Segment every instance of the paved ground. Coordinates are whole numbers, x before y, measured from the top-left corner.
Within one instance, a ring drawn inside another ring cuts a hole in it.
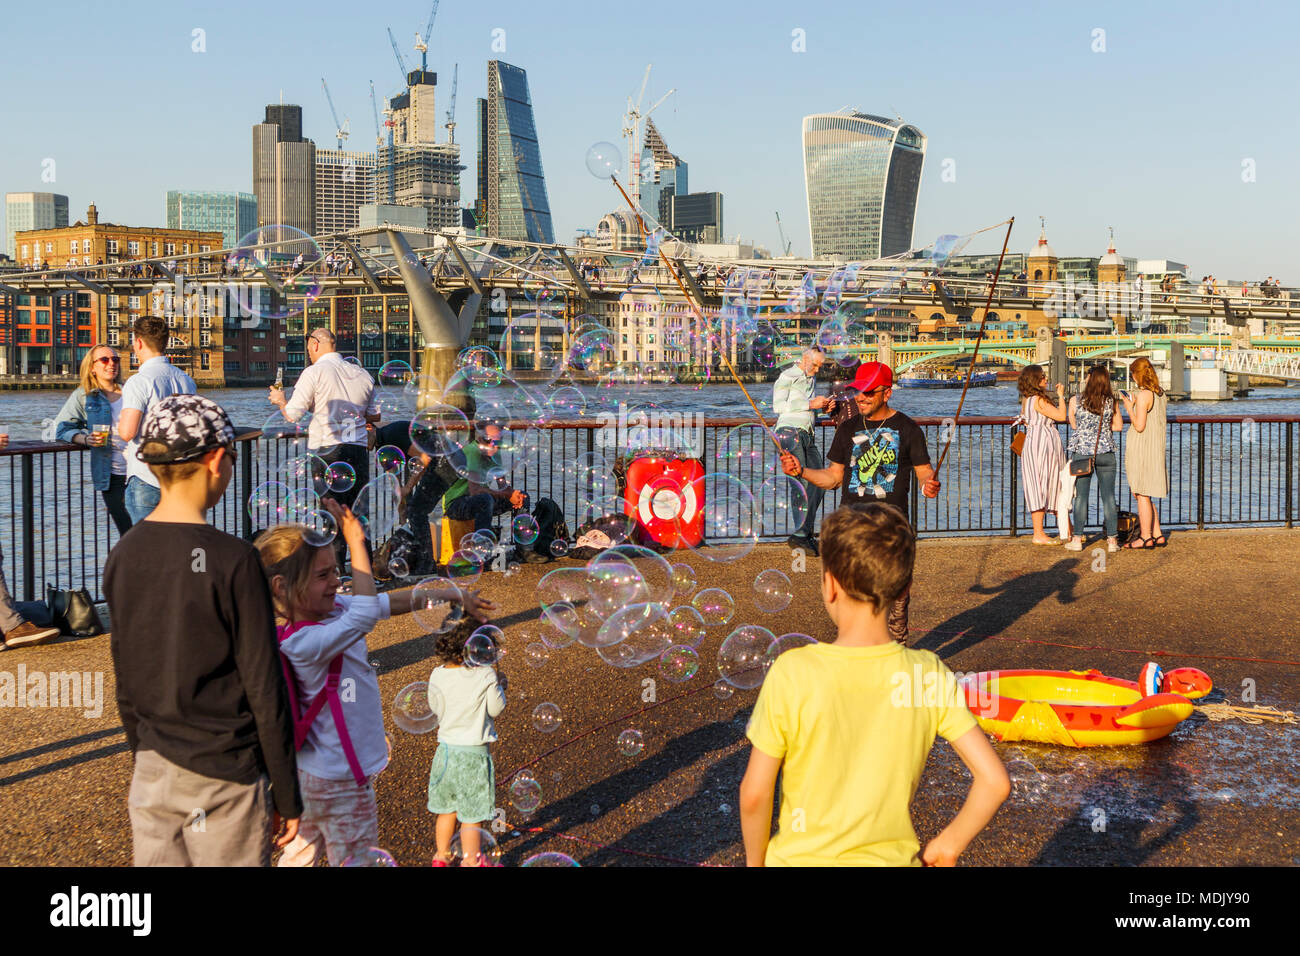
[[[485,578],[486,591],[502,604],[511,690],[496,752],[499,802],[510,826],[499,834],[507,864],[544,850],[566,851],[586,865],[637,865],[676,861],[730,865],[742,860],[735,793],[747,754],[742,731],[756,691],[717,700],[712,691],[716,651],[732,625],[757,622],[779,634],[798,630],[826,640],[833,637],[816,595],[819,561],[793,574],[797,602],[779,615],[760,614],[753,606],[751,580],[766,567],[790,570],[790,551],[765,544],[734,565],[713,565],[694,554],[676,558],[695,567],[701,586],[724,587],[736,597],[737,616],[729,627],[709,629],[698,676],[680,685],[663,680],[652,664],[628,671],[614,669],[578,644],[555,652],[541,668],[528,667],[523,650],[539,634],[533,589],[541,574],[559,565],[525,566],[517,576]],[[962,671],[1018,667],[1087,668],[1133,678],[1146,660],[1201,667],[1232,701],[1253,685],[1259,703],[1295,709],[1300,698],[1300,642],[1296,638],[1295,569],[1300,560],[1300,533],[1279,530],[1182,533],[1163,551],[1112,555],[1031,546],[1027,539],[924,540],[921,544],[912,610],[913,639]],[[1019,744],[997,745],[1015,780],[1014,795],[965,858],[974,864],[1293,864],[1300,860],[1300,727],[1209,722],[1197,714],[1166,740],[1142,747],[1078,750]],[[125,803],[131,764],[114,706],[107,636],[0,654],[0,671],[75,670],[104,673],[105,707],[98,717],[67,709],[0,709],[0,864],[129,864],[130,836]],[[423,795],[436,738],[408,736],[390,724],[393,762],[379,782],[382,844],[405,865],[427,863],[434,842]],[[429,641],[407,620],[382,625],[369,642],[386,699],[407,683],[426,678]],[[922,841],[944,825],[964,797],[966,773],[942,740],[934,748],[912,810]],[[543,806],[526,822],[508,803],[511,772],[530,765],[544,790]],[[564,725],[550,736],[533,730],[529,714],[543,700],[561,705]],[[642,731],[646,749],[634,759],[619,754],[615,738],[628,727]],[[655,679],[655,704],[644,702],[646,677]]]

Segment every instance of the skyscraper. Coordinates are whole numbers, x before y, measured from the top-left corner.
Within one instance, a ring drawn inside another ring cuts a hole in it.
[[[13,260],[20,258],[16,252],[15,235],[18,231],[66,227],[69,223],[68,196],[41,192],[12,192],[5,195],[6,254]]]
[[[317,148],[315,155],[315,216],[316,232],[320,234],[340,232],[356,228],[359,222],[358,210],[361,205],[372,204],[376,201],[376,180],[377,154],[373,152],[359,152]]]
[[[302,138],[301,106],[279,104],[266,106],[265,122],[253,126],[253,191],[257,199],[258,225],[282,225],[294,227],[311,234],[316,232],[315,214],[316,148],[314,142]]]
[[[240,240],[258,226],[257,198],[251,194],[239,192],[169,190],[166,195],[166,208],[167,228],[203,231],[204,232],[218,231],[223,234],[223,248],[235,248]]]
[[[804,171],[813,257],[866,260],[903,253],[911,247],[912,233],[927,138],[915,127],[893,120],[848,110],[837,113],[810,115],[803,120]]]
[[[376,174],[376,203],[393,205],[418,206],[427,210],[430,229],[461,227],[460,198],[460,145],[437,141],[438,124],[434,106],[437,74],[417,69],[407,75],[407,89],[389,101],[393,124],[392,145],[381,146],[378,151]]]
[[[537,135],[525,70],[497,60],[488,62],[488,98],[483,113],[486,129],[480,134],[480,147],[487,155],[480,157],[480,169],[485,171],[487,195],[487,232],[499,238],[552,244],[554,237]]]
[[[641,166],[642,181],[640,185],[641,207],[647,214],[656,218],[660,225],[668,227],[671,221],[671,200],[673,196],[685,196],[688,192],[688,164],[669,150],[662,136],[652,120],[647,117],[645,132],[645,148],[652,155],[651,166],[652,172],[647,172],[644,154]]]

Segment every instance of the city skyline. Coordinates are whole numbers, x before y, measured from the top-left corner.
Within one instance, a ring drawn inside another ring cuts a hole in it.
[[[647,62],[656,64],[647,98],[678,88],[654,118],[673,148],[691,160],[693,178],[726,196],[728,232],[778,252],[777,211],[797,256],[810,254],[799,133],[802,116],[849,107],[914,123],[930,138],[912,243],[921,247],[943,233],[964,234],[1015,214],[1012,250],[1031,250],[1043,214],[1052,243],[1064,255],[1101,255],[1112,225],[1121,255],[1188,262],[1192,274],[1254,279],[1270,274],[1297,282],[1284,255],[1300,205],[1287,175],[1297,137],[1254,90],[1288,88],[1296,73],[1283,40],[1298,13],[1281,5],[1264,12],[1270,29],[1241,48],[1221,41],[1226,24],[1248,25],[1207,4],[1147,10],[1102,3],[1081,11],[1009,5],[995,17],[953,3],[891,12],[881,23],[891,42],[868,42],[854,25],[861,15],[837,3],[792,12],[774,3],[720,3],[692,11],[691,31],[607,8],[584,9],[572,17],[514,2],[482,10],[451,0],[443,5],[430,43],[429,70],[438,72],[441,98],[455,63],[461,64],[456,118],[461,131],[473,128],[475,100],[486,93],[486,62],[498,58],[527,69],[557,240],[565,243],[619,204],[616,192],[587,173],[582,158],[592,142],[619,142],[622,112]],[[246,146],[249,124],[278,97],[303,107],[303,137],[332,145],[334,124],[319,83],[323,74],[352,130],[344,149],[367,149],[373,140],[368,81],[385,97],[397,93],[400,81],[384,28],[391,25],[404,50],[428,13],[422,1],[397,4],[362,23],[342,4],[287,4],[272,10],[236,1],[217,10],[156,6],[126,18],[86,3],[6,12],[10,34],[24,38],[0,69],[14,95],[5,106],[10,147],[0,159],[0,192],[61,192],[75,210],[94,202],[116,221],[154,225],[167,187],[247,192],[253,183]],[[616,36],[621,56],[593,85],[579,68]],[[298,39],[269,58],[247,40],[249,27]],[[148,62],[169,79],[167,96],[123,69],[124,62]],[[69,21],[99,40],[98,46],[61,54]],[[140,149],[140,102],[158,103],[146,144]],[[22,93],[35,74],[44,77],[40,102]],[[468,174],[461,177],[462,206],[474,192]],[[1219,124],[1220,133],[1206,137],[1206,121]]]

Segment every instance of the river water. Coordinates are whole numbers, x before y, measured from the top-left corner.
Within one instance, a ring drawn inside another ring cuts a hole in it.
[[[642,385],[585,389],[588,417],[624,401],[630,406],[653,402],[669,412],[700,412],[707,418],[746,417],[753,413],[737,385]],[[1217,402],[1202,401],[1177,403],[1170,408],[1170,415],[1249,415],[1300,414],[1300,387],[1256,388],[1249,397]],[[67,397],[65,392],[48,391],[0,392],[0,426],[7,426],[13,440],[39,439],[43,422],[55,418]],[[262,425],[275,409],[267,402],[265,388],[211,390],[203,393],[224,407],[237,425],[254,427]],[[914,417],[946,417],[954,415],[960,391],[956,389],[901,389],[896,389],[890,404]],[[1019,412],[1015,382],[1007,382],[969,390],[962,416],[1014,416]],[[745,386],[766,415],[771,415],[772,382]],[[827,392],[824,384],[819,386],[819,394]]]

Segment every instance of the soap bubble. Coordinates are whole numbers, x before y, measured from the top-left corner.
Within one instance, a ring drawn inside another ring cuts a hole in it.
[[[390,559],[388,566],[389,572],[395,577],[400,578],[404,578],[408,576],[410,572],[409,562],[404,558],[399,555]]]
[[[529,857],[522,863],[520,867],[580,867],[579,863],[567,855],[559,852],[546,852]]]
[[[541,803],[542,797],[542,789],[539,783],[531,777],[516,776],[509,787],[511,805],[521,813],[527,815],[537,810]]]
[[[585,159],[587,169],[591,174],[599,179],[608,179],[616,175],[622,167],[622,158],[618,147],[611,143],[602,141],[594,144],[588,148]]]
[[[752,689],[761,685],[771,661],[766,654],[775,637],[770,630],[756,625],[742,625],[734,630],[723,642],[719,649],[717,658],[719,673],[726,682],[740,689]]]
[[[250,495],[248,502],[248,508],[254,527],[265,528],[284,523],[286,519],[286,507],[285,500],[290,490],[286,485],[278,481],[268,481],[257,486]]]
[[[623,756],[633,757],[641,753],[644,747],[643,734],[637,729],[626,729],[619,734],[617,741],[618,750]]]
[[[761,524],[753,494],[743,482],[728,474],[713,472],[696,479],[691,485],[696,501],[700,502],[701,536],[697,541],[689,531],[689,521],[678,520],[678,530],[688,545],[697,555],[713,562],[732,562],[749,554],[757,542]]]
[[[471,435],[469,423],[464,413],[457,408],[442,404],[434,404],[420,410],[411,420],[410,431],[411,443],[420,451],[435,459],[445,457],[464,468],[464,448]]]
[[[708,588],[697,593],[692,600],[691,605],[699,614],[705,626],[717,626],[729,623],[734,614],[735,607],[733,598],[725,590],[717,588]]]
[[[482,531],[474,531],[464,535],[459,543],[460,550],[468,552],[474,556],[482,563],[487,561],[495,551],[497,542],[493,533],[486,529]]]
[[[463,605],[458,602],[451,602],[438,594],[458,594],[458,589],[447,578],[434,576],[423,579],[414,586],[411,593],[411,614],[416,623],[428,633],[439,634],[448,632],[464,617]]]
[[[341,865],[345,867],[377,867],[386,868],[399,866],[392,855],[385,850],[377,847],[370,847],[350,855]]]
[[[532,723],[535,729],[544,733],[550,733],[558,730],[562,722],[561,710],[557,704],[550,702],[544,702],[537,705],[532,712]]]
[[[587,588],[592,610],[599,616],[604,618],[633,603],[644,603],[650,598],[649,590],[641,574],[630,561],[618,555],[600,555],[587,565]]]
[[[573,418],[582,416],[585,412],[587,407],[587,400],[581,390],[572,386],[562,386],[554,391],[547,401],[555,418]]]
[[[380,327],[377,323],[372,322],[368,322],[362,325],[361,333],[363,338],[368,344],[382,333]]]
[[[659,661],[659,670],[663,677],[673,683],[679,683],[688,680],[698,672],[699,664],[699,656],[691,646],[673,644],[661,655]]]
[[[314,547],[329,545],[335,538],[337,534],[337,525],[333,516],[325,510],[315,510],[295,517],[296,521],[303,526],[302,536],[305,543]]]
[[[533,516],[522,512],[512,520],[511,525],[514,541],[521,545],[530,545],[535,542],[539,534],[539,528],[537,522]]]
[[[644,581],[649,600],[667,604],[671,602],[674,592],[671,567],[663,557],[651,549],[636,544],[626,543],[611,547],[590,561],[588,567],[595,567],[605,561],[620,560],[630,562]]]
[[[549,660],[550,652],[546,644],[539,641],[530,643],[526,645],[524,655],[525,660],[528,665],[535,668],[541,667]]]
[[[325,481],[330,492],[337,494],[343,494],[350,490],[356,483],[356,472],[352,465],[345,461],[336,461],[328,466],[325,473]]]
[[[404,452],[398,447],[391,445],[386,445],[377,449],[375,453],[376,470],[381,473],[399,473],[406,459]]]
[[[269,291],[253,296],[247,313],[260,319],[285,319],[300,313],[320,296],[323,287],[317,273],[324,258],[321,248],[309,234],[293,226],[273,224],[260,226],[242,237],[225,261],[240,273],[255,272],[264,276],[269,273],[282,288],[280,294],[272,295]]]
[[[284,440],[288,442],[289,449],[296,451],[306,439],[308,435],[311,414],[307,413],[296,422],[289,422],[277,408],[269,417],[260,429],[264,438],[271,440]]]
[[[402,388],[406,385],[416,380],[416,376],[411,366],[405,361],[398,359],[394,359],[385,363],[379,368],[376,379],[378,385],[385,388]]]
[[[367,538],[373,542],[381,542],[391,534],[398,522],[398,511],[401,498],[401,489],[396,477],[391,474],[383,474],[376,477],[361,489],[352,506],[353,513],[361,519],[366,530]]]
[[[312,454],[304,454],[286,460],[281,467],[281,474],[288,489],[308,488],[318,495],[325,495],[328,491],[328,484],[325,476],[328,465],[320,457]]]
[[[469,587],[478,581],[481,576],[483,568],[483,561],[476,553],[467,549],[462,549],[455,552],[447,559],[446,568],[447,577],[461,587]]]
[[[466,831],[476,831],[479,839],[479,853],[482,865],[498,866],[501,855],[501,851],[497,839],[485,828],[468,824],[462,824],[457,830],[450,842],[450,852],[453,863],[464,866],[464,853],[462,838]]]
[[[442,708],[433,706],[430,699],[441,700],[441,694],[436,687],[432,688],[425,680],[406,685],[399,691],[393,701],[392,714],[394,725],[409,733],[419,735],[434,731],[438,725]]]
[[[539,617],[542,643],[549,650],[558,650],[570,646],[574,641],[576,636],[558,628],[550,619],[544,610]]]
[[[759,489],[756,502],[760,517],[763,532],[770,535],[789,534],[801,529],[807,515],[808,505],[807,493],[802,482],[788,475],[778,474],[765,479]]]
[[[466,665],[470,667],[492,666],[496,663],[499,655],[499,640],[504,636],[498,627],[491,625],[484,625],[473,632],[466,641],[463,651],[463,658]]]
[[[601,659],[616,667],[627,668],[638,666],[658,657],[672,645],[671,629],[667,625],[665,607],[659,603],[633,604],[614,613],[597,631],[596,648]]]
[[[288,491],[284,498],[284,512],[288,521],[300,522],[300,516],[321,509],[321,497],[308,487],[303,487]]]
[[[473,386],[483,388],[493,388],[503,381],[503,374],[497,354],[488,346],[474,346],[462,350],[457,359],[458,368],[468,382]]]
[[[713,695],[720,700],[725,700],[730,698],[734,693],[734,687],[724,680],[720,679],[713,684]]]
[[[700,612],[690,605],[682,605],[675,608],[669,613],[667,622],[671,630],[671,635],[674,645],[688,646],[697,650],[706,635],[706,625]]]
[[[693,568],[685,564],[680,563],[671,565],[672,575],[672,584],[676,595],[683,597],[690,595],[697,586],[696,576]]]
[[[792,585],[787,575],[777,569],[767,569],[758,574],[753,583],[755,595],[754,605],[763,613],[778,613],[790,605],[793,595]]]
[[[814,638],[802,633],[792,632],[781,636],[772,641],[766,652],[769,660],[773,661],[784,652],[800,647],[818,643]]]
[[[550,554],[557,558],[566,556],[569,552],[570,548],[569,544],[566,540],[559,538],[554,538],[549,547]]]

